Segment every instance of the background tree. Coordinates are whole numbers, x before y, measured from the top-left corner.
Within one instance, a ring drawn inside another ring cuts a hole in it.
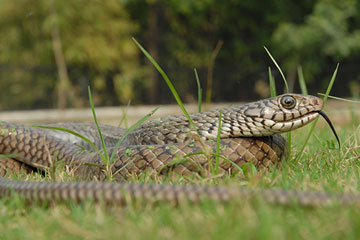
[[[309,81],[313,80],[330,65],[333,69],[336,62],[340,62],[345,59],[358,58],[360,47],[360,31],[357,27],[359,22],[359,7],[356,0],[346,0],[342,1],[330,0],[319,0],[315,5],[312,13],[306,16],[304,22],[300,24],[285,22],[280,24],[273,35],[274,46],[273,49],[283,57],[282,64],[288,72],[288,79],[293,84],[295,80],[297,66],[301,64]],[[325,79],[317,79],[320,81]]]
[[[57,85],[55,75],[51,72],[56,72],[53,42],[54,20],[56,20],[56,25],[66,63],[69,69],[71,84],[77,96],[81,95],[82,91],[86,91],[86,85],[91,84],[97,94],[96,101],[100,104],[104,104],[108,101],[113,102],[126,102],[133,97],[133,85],[142,77],[142,71],[138,64],[138,52],[130,37],[137,31],[137,24],[130,21],[124,6],[115,0],[97,1],[87,1],[83,0],[73,1],[68,0],[60,1],[55,1],[54,7],[56,15],[51,10],[51,1],[44,0],[40,1],[23,0],[19,6],[20,1],[2,1],[0,9],[0,65],[9,72],[2,72],[1,84],[9,92],[0,96],[2,107],[6,108],[8,104],[25,107],[33,106],[38,101],[38,107],[46,106],[51,102],[55,103],[54,89]],[[83,105],[81,98],[76,97],[70,105]],[[38,69],[40,73],[30,77],[34,70]],[[51,74],[46,73],[47,69]],[[35,95],[33,90],[37,90]]]
[[[337,1],[333,0],[273,1],[228,0],[224,1],[208,0],[197,1],[189,0],[94,0],[60,1],[2,0],[0,4],[0,87],[7,90],[0,95],[0,109],[53,107],[63,105],[79,107],[88,105],[87,86],[91,85],[97,105],[113,105],[126,104],[129,100],[133,103],[168,103],[174,101],[170,92],[155,70],[138,50],[130,38],[134,36],[151,53],[172,79],[179,93],[186,102],[195,102],[197,91],[193,68],[198,69],[203,89],[212,92],[210,101],[247,101],[267,96],[267,68],[272,63],[262,47],[267,46],[284,69],[296,92],[296,67],[302,64],[311,94],[322,91],[337,62],[341,63],[339,77],[341,84],[335,86],[333,93],[340,96],[358,95],[360,73],[357,64],[359,60],[359,30],[360,10],[357,0]],[[67,84],[59,85],[59,76],[64,79]]]

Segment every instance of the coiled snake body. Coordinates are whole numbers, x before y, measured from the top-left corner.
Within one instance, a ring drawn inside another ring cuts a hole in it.
[[[220,158],[219,169],[220,173],[235,174],[241,164],[252,162],[260,171],[265,171],[282,160],[286,150],[284,138],[278,134],[304,126],[318,116],[323,106],[322,100],[312,96],[292,94],[286,94],[243,105],[190,115],[197,130],[193,129],[187,118],[180,116],[151,121],[140,126],[127,136],[116,151],[111,169],[116,180],[123,181],[130,176],[146,171],[153,176],[160,174],[176,174],[185,175],[200,174],[212,164],[212,155],[217,147],[216,139],[220,131]],[[0,180],[0,195],[4,196],[15,192],[21,197],[28,199],[47,200],[67,200],[82,201],[87,199],[102,200],[111,204],[123,204],[129,199],[141,199],[145,201],[167,201],[178,202],[184,200],[195,202],[207,198],[223,201],[248,198],[259,196],[271,202],[284,203],[295,201],[304,205],[318,205],[331,201],[334,197],[325,193],[270,190],[262,190],[242,189],[234,187],[183,185],[163,185],[91,182],[32,182],[11,180],[3,177]],[[0,174],[3,176],[14,171],[23,171],[28,173],[36,169],[47,169],[60,160],[75,170],[75,176],[92,180],[103,180],[106,176],[103,169],[104,163],[97,152],[90,152],[88,144],[79,138],[62,131],[36,128],[1,122],[0,127],[0,154],[11,154],[11,158],[0,158]],[[65,127],[89,138],[99,147],[101,146],[98,135],[93,124],[87,123],[56,123],[51,126]],[[125,130],[103,125],[101,128],[110,154]],[[337,201],[350,203],[360,200],[359,196],[340,195],[335,197]],[[218,129],[220,114],[222,119],[220,130]]]

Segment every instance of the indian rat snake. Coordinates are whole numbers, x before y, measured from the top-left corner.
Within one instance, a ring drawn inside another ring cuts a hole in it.
[[[46,170],[59,161],[73,169],[76,177],[93,180],[104,180],[110,172],[118,182],[85,181],[81,182],[37,182],[13,180],[0,177],[0,197],[15,193],[25,199],[43,201],[75,201],[79,202],[89,199],[96,201],[103,201],[110,204],[123,204],[130,200],[140,200],[148,202],[160,201],[179,202],[184,201],[197,202],[203,199],[210,199],[222,201],[239,200],[260,197],[269,202],[282,203],[296,202],[302,205],[321,205],[335,201],[342,203],[360,203],[360,195],[331,194],[320,192],[311,192],[276,190],[263,190],[221,186],[175,185],[124,183],[126,179],[145,171],[151,176],[175,174],[185,176],[204,173],[204,170],[214,167],[214,158],[218,157],[217,171],[222,174],[236,174],[242,164],[251,163],[261,172],[265,172],[274,165],[279,164],[286,152],[286,141],[280,134],[304,126],[320,115],[325,117],[338,139],[329,119],[322,111],[324,101],[314,96],[294,94],[286,94],[250,103],[191,115],[193,126],[185,116],[171,117],[150,121],[140,126],[124,138],[119,147],[114,152],[114,147],[126,130],[105,125],[100,126],[109,154],[115,154],[108,172],[104,171],[104,163],[98,152],[90,151],[91,146],[80,138],[63,131],[25,126],[3,122],[0,125],[0,153],[11,157],[0,159],[0,172],[2,176],[21,171],[28,173],[37,170]],[[63,127],[80,134],[91,140],[97,148],[102,148],[95,125],[90,123],[54,123],[49,126]],[[220,134],[220,147],[216,142],[218,134]],[[219,155],[214,154],[218,148]]]

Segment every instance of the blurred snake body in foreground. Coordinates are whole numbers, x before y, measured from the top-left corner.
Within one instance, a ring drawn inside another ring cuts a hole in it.
[[[114,151],[114,160],[110,170],[116,180],[123,181],[146,170],[151,176],[173,174],[185,175],[202,174],[216,165],[213,161],[217,148],[219,148],[219,173],[235,174],[244,163],[251,163],[261,171],[265,171],[280,162],[286,152],[286,141],[277,133],[283,133],[303,126],[315,119],[320,114],[326,117],[321,110],[323,106],[322,100],[313,96],[293,94],[287,94],[243,105],[190,115],[197,131],[192,126],[185,116],[171,117],[150,121],[142,125],[126,136],[120,147]],[[194,202],[208,198],[221,201],[238,200],[255,197],[261,197],[270,202],[287,203],[294,201],[304,205],[319,205],[335,199],[343,203],[357,202],[360,197],[344,195],[332,196],[325,193],[270,190],[262,190],[242,189],[234,187],[185,185],[162,185],[92,182],[32,182],[11,180],[6,178],[0,178],[0,195],[4,196],[16,192],[21,198],[45,201],[61,201],[71,200],[79,202],[88,199],[97,201],[102,200],[110,204],[124,204],[128,199],[143,200],[147,202],[160,201],[179,202],[183,200]],[[0,158],[0,175],[4,176],[9,173],[19,171],[29,173],[37,169],[46,170],[60,161],[71,168],[79,178],[102,180],[106,178],[103,161],[98,153],[90,151],[91,147],[85,141],[68,133],[50,129],[45,129],[1,122],[0,127],[0,154],[11,154],[9,158]],[[55,123],[50,126],[63,127],[85,136],[101,149],[99,137],[94,124],[86,123]],[[110,156],[116,144],[126,130],[108,126],[102,124],[101,129]],[[220,148],[216,142],[217,136],[220,131]],[[219,131],[219,119],[221,115],[221,126]]]

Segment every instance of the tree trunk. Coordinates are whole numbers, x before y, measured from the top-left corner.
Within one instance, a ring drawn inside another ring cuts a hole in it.
[[[69,80],[68,73],[65,60],[63,53],[61,41],[58,26],[56,9],[54,4],[54,0],[50,4],[50,11],[53,18],[52,30],[51,31],[52,42],[55,58],[56,63],[59,77],[58,88],[58,101],[57,105],[60,110],[64,110],[67,105],[67,99],[70,94],[72,90],[69,86]]]
[[[158,31],[158,24],[157,13],[155,4],[150,4],[149,8],[148,23],[148,50],[152,57],[157,61],[158,61],[158,37],[157,39]],[[150,81],[149,88],[149,102],[152,104],[156,103],[157,99],[158,91],[158,80],[159,76],[157,71],[153,65],[149,62],[148,63],[150,72],[149,81]]]

